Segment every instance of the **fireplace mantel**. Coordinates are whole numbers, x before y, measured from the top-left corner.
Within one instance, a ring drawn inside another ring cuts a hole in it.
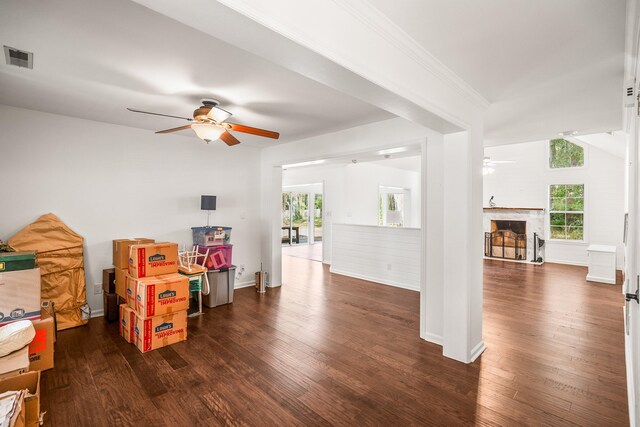
[[[484,207],[483,210],[486,211],[544,211],[544,208],[536,208],[516,207]]]

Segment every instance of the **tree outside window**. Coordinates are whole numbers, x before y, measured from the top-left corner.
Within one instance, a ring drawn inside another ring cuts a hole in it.
[[[403,227],[404,223],[404,199],[405,195],[404,192],[400,193],[386,193],[381,192],[379,196],[379,225],[390,226]]]
[[[584,166],[584,148],[565,139],[561,138],[557,139],[549,140],[549,162],[550,168],[556,169],[561,168],[565,168],[580,167]]]
[[[550,238],[564,240],[576,240],[580,241],[584,240],[584,184],[563,185],[551,185],[549,193],[550,195],[549,207],[550,217]]]

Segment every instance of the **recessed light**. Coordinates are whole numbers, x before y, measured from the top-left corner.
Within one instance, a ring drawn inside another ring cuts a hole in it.
[[[322,159],[320,160],[309,161],[291,164],[287,164],[282,166],[283,169],[290,168],[300,167],[314,165],[321,164],[326,162],[326,160]]]
[[[567,137],[568,136],[574,136],[578,134],[578,131],[574,130],[570,131],[559,132],[559,136]]]
[[[403,152],[408,151],[408,147],[400,147],[396,148],[380,150],[376,153],[380,155],[394,154]]]

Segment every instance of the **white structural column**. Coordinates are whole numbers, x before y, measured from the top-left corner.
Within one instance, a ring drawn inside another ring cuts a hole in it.
[[[423,206],[423,231],[426,236],[424,264],[424,291],[421,295],[421,301],[424,305],[421,327],[422,338],[443,346],[443,355],[467,363],[473,362],[484,350],[482,337],[482,147],[478,141],[482,134],[466,131],[447,135],[442,139],[429,139],[426,144],[426,152],[423,156],[423,184],[426,188],[426,201]]]
[[[268,287],[277,287],[282,284],[281,269],[282,256],[281,243],[281,208],[282,186],[282,168],[278,166],[266,165],[263,163],[261,171],[262,192],[261,195],[261,211],[262,225],[264,229],[262,236],[256,236],[256,238],[262,237],[261,242],[262,266],[263,270],[268,272]]]
[[[421,220],[424,246],[423,251],[421,302],[421,338],[439,345],[443,345],[444,301],[444,181],[444,141],[442,135],[427,138],[423,146],[422,153],[422,216]]]

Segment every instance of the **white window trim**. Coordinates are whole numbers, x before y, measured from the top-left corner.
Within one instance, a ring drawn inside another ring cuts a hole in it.
[[[550,165],[550,155],[551,157],[550,148],[550,143],[551,139],[561,139],[559,138],[552,138],[546,141],[546,170],[552,172],[572,171],[579,170],[583,170],[588,169],[589,159],[589,152],[588,148],[586,144],[580,141],[574,139],[570,137],[561,137],[570,142],[583,148],[584,152],[584,164],[581,166],[570,167],[560,168],[552,168]]]
[[[588,210],[588,187],[586,183],[581,183],[571,182],[567,183],[563,182],[554,182],[547,185],[547,204],[546,227],[546,233],[547,241],[555,244],[556,243],[568,244],[583,245],[588,243],[588,218],[587,214]],[[551,198],[550,187],[553,185],[583,185],[584,200],[583,211],[573,211],[573,213],[583,213],[583,236],[582,240],[558,239],[552,239],[550,227],[551,227],[550,220],[551,213],[556,213],[568,212],[566,211],[551,211]],[[566,169],[578,169],[576,168],[563,168]],[[586,158],[585,163],[586,165]]]

